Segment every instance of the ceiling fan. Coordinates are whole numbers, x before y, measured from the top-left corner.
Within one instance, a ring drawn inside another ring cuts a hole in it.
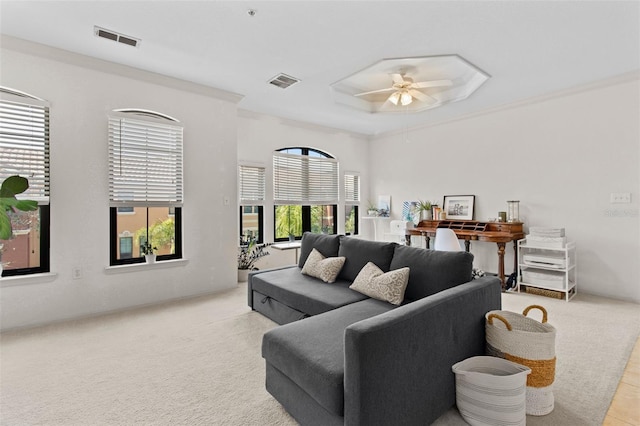
[[[451,80],[436,80],[419,82],[415,82],[410,78],[398,73],[391,74],[393,82],[392,87],[354,94],[356,97],[392,91],[394,92],[386,99],[397,106],[399,102],[403,107],[411,104],[415,99],[419,101],[438,103],[437,99],[418,90],[427,88],[449,86],[453,84]]]

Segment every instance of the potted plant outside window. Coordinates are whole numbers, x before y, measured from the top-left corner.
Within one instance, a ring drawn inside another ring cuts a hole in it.
[[[238,274],[238,281],[241,282],[247,281],[249,271],[256,270],[255,263],[261,258],[270,254],[266,249],[271,244],[258,244],[255,237],[248,236],[248,237],[240,237],[240,244],[238,252],[237,264]]]
[[[157,247],[154,246],[149,242],[148,241],[141,245],[141,250],[143,253],[145,257],[146,262],[149,263],[154,263],[156,260],[156,256],[155,251],[157,251]]]

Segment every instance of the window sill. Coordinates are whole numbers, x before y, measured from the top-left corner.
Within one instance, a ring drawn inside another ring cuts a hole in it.
[[[0,278],[0,286],[1,288],[17,286],[36,284],[51,282],[57,278],[58,274],[56,273],[40,273],[36,274],[23,275],[4,277]]]
[[[134,272],[148,270],[170,268],[175,267],[184,266],[188,263],[188,259],[177,259],[171,260],[157,261],[153,263],[139,263],[127,265],[123,265],[109,266],[105,267],[105,274],[112,274]]]

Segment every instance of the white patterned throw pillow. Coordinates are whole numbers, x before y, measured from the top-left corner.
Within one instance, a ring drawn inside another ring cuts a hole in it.
[[[301,271],[302,273],[313,277],[318,278],[327,283],[334,283],[344,264],[346,259],[345,257],[333,257],[325,258],[319,251],[314,248],[309,255]]]
[[[359,273],[350,287],[352,289],[373,298],[391,303],[395,305],[400,305],[404,299],[404,295],[408,282],[410,269],[406,267],[390,271],[385,273],[372,262],[368,262]]]

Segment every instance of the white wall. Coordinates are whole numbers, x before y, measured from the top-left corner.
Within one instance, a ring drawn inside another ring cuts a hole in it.
[[[339,160],[341,201],[344,188],[342,176],[345,171],[360,173],[362,182],[361,195],[364,201],[361,201],[360,216],[366,209],[366,195],[369,191],[368,150],[369,144],[366,138],[337,130],[240,110],[238,121],[238,161],[264,165],[266,169],[266,200],[264,209],[265,223],[265,241],[273,242],[273,186],[272,163],[273,151],[280,148],[302,146],[316,148],[330,154]],[[271,255],[260,260],[258,267],[263,268],[294,264],[294,251],[280,252],[270,248]],[[338,233],[344,234],[344,223],[342,219],[345,205],[341,202],[338,207]],[[364,235],[367,231],[366,224],[361,221],[360,226]]]
[[[267,166],[267,195],[271,194],[271,151],[286,146],[310,146],[326,151],[340,160],[340,170],[360,172],[363,181],[361,215],[365,213],[367,200],[382,194],[392,195],[392,216],[399,218],[402,201],[421,199],[440,200],[447,194],[476,194],[476,219],[487,219],[506,209],[506,199],[521,199],[521,215],[527,226],[565,226],[569,238],[578,243],[580,291],[640,302],[638,260],[640,256],[640,231],[638,211],[640,192],[640,115],[638,78],[630,79],[409,132],[377,137],[371,141],[348,133],[242,111],[238,117],[235,101],[239,98],[210,89],[26,43],[8,43],[3,36],[0,84],[39,96],[51,102],[51,266],[54,278],[20,286],[3,279],[0,293],[1,329],[33,325],[217,291],[236,285],[237,205],[237,161],[257,162]],[[178,118],[185,126],[185,160],[184,255],[188,262],[176,267],[144,269],[134,267],[123,273],[105,273],[108,262],[108,221],[106,116],[111,109],[128,107],[156,110]],[[477,267],[496,272],[495,244],[473,243]],[[259,263],[262,268],[293,263],[293,252],[273,252]],[[610,205],[610,192],[632,192],[632,205]],[[267,199],[265,236],[270,240],[273,209]],[[361,234],[370,237],[370,224],[360,222]],[[83,278],[72,280],[72,270],[80,266]],[[508,247],[506,264],[511,266],[512,249]],[[223,197],[229,197],[230,206],[223,206]]]
[[[236,268],[236,215],[237,96],[229,96],[225,100],[210,96],[212,90],[152,74],[93,60],[42,46],[3,39],[1,84],[45,99],[50,102],[51,188],[51,271],[58,275],[47,282],[3,279],[0,300],[2,329],[26,326],[218,291],[237,285]],[[173,267],[131,267],[120,273],[106,273],[109,260],[109,224],[107,144],[107,113],[116,108],[140,108],[158,111],[177,118],[184,126],[184,164],[185,198],[183,210],[184,256],[189,262]],[[81,267],[82,279],[72,279],[73,267]],[[222,205],[225,196],[230,198],[230,206]]]
[[[451,122],[409,131],[408,143],[404,132],[376,138],[371,144],[371,197],[381,194],[392,194],[392,216],[399,217],[403,201],[422,199],[442,201],[444,195],[476,195],[475,219],[485,220],[507,209],[506,200],[520,200],[520,215],[527,231],[530,226],[564,227],[569,240],[577,242],[579,291],[640,302],[640,270],[637,265],[640,254],[639,200],[640,196],[640,88],[637,74],[575,91]],[[476,266],[491,272],[497,272],[496,244],[472,243],[472,251],[476,256]],[[610,204],[611,192],[632,192],[632,204]],[[513,249],[509,246],[505,262],[507,274],[512,272]]]

